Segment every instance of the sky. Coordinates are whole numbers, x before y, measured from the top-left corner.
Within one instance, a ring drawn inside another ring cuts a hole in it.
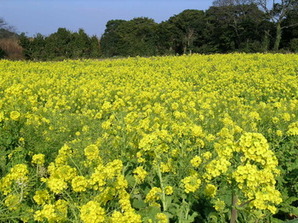
[[[46,36],[57,31],[60,26],[74,32],[81,28],[89,35],[95,35],[99,37],[104,33],[106,23],[110,20],[115,19],[120,19],[129,20],[138,17],[148,17],[153,19],[158,23],[164,21],[186,9],[190,9],[207,10],[212,4],[213,0],[0,0],[0,18],[2,18],[19,33],[25,32],[27,36],[33,36],[39,33]]]

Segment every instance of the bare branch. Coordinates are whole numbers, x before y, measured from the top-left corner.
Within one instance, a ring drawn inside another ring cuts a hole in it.
[[[293,24],[286,26],[281,27],[281,29],[286,29],[292,27],[298,26],[298,23],[294,23],[296,24]]]

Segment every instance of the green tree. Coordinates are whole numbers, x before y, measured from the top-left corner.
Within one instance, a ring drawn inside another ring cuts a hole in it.
[[[45,39],[45,51],[47,52],[48,58],[49,59],[62,59],[71,58],[73,53],[72,50],[71,43],[73,39],[73,37],[72,33],[68,30],[64,28],[58,28],[57,32],[50,35]]]
[[[68,59],[91,58],[95,58],[100,56],[99,49],[99,41],[95,36],[91,37],[88,36],[83,29],[79,29],[78,32],[71,32],[64,28],[59,28],[56,32],[46,37],[38,33],[34,38],[29,38],[24,35],[26,34],[21,34],[19,40],[20,44],[24,49],[24,55],[26,59],[33,60],[55,60]]]
[[[69,58],[77,59],[78,58],[88,58],[90,54],[91,49],[90,48],[90,39],[83,29],[78,29],[80,30],[76,33],[72,33],[72,35],[70,39],[69,46],[71,53],[69,54]]]
[[[119,31],[122,35],[121,36],[124,44],[123,47],[123,55],[128,56],[151,56],[156,55],[156,42],[157,36],[156,38],[157,23],[155,23],[153,19],[151,19],[144,17],[136,18],[131,20],[126,23],[124,23],[119,27]]]
[[[206,38],[208,38],[208,43],[218,50],[218,51],[223,53],[238,50],[250,51],[254,51],[259,50],[260,44],[261,44],[259,40],[263,38],[260,34],[263,26],[264,17],[264,13],[258,9],[257,5],[251,4],[247,5],[241,4],[243,5],[229,4],[223,5],[223,2],[221,2],[221,6],[213,6],[208,9],[206,13],[207,21],[207,25]]]
[[[174,51],[179,54],[183,54],[195,52],[198,52],[198,48],[204,44],[204,40],[203,35],[206,25],[205,19],[205,15],[204,11],[198,10],[184,10],[184,11],[174,16],[170,17],[167,23],[169,23],[169,27],[171,31],[171,35],[169,35],[169,42],[173,43],[172,47],[176,50]]]
[[[166,21],[167,22],[162,22],[157,26],[156,35],[157,39],[156,43],[157,53],[160,55],[172,55],[176,53],[177,53],[177,45],[179,45],[179,35],[175,35],[175,33],[179,32],[175,29],[177,29],[174,24],[172,24]],[[176,30],[177,31],[175,32],[172,30]]]
[[[298,44],[294,44],[297,43],[298,43],[298,31],[297,27],[298,21],[298,10],[294,9],[290,11],[289,12],[286,19],[283,21],[281,26],[283,27],[283,34],[280,45],[281,48],[289,49],[296,52],[298,51]]]
[[[49,56],[47,52],[46,53],[45,43],[46,45],[45,38],[42,34],[36,34],[34,38],[30,38],[28,37],[23,33],[22,33],[19,38],[19,44],[22,46],[23,50],[23,54],[25,58],[25,59],[32,60],[46,60],[48,57]]]
[[[32,51],[33,51],[32,47],[31,42],[27,36],[26,37],[25,33],[21,33],[21,35],[19,37],[19,43],[20,45],[23,49],[23,54],[25,58],[25,59],[30,60],[32,59]]]
[[[157,51],[156,44],[157,36],[156,38],[157,23],[155,23],[153,19],[151,19],[144,17],[136,18],[129,21],[119,20],[112,20],[107,23],[105,32],[101,39],[101,47],[103,55],[108,57],[113,56],[149,56],[156,55]]]
[[[33,48],[33,58],[36,60],[47,60],[48,56],[49,56],[47,51],[46,48],[46,37],[39,33],[38,34],[37,33],[31,43]]]
[[[122,20],[111,20],[107,22],[105,31],[101,38],[100,43],[102,53],[105,57],[109,57],[118,56],[121,54],[121,46],[123,45],[123,41],[120,34],[118,30],[119,26],[120,26],[128,21]]]
[[[266,0],[255,0],[254,3],[258,5],[261,9],[263,9],[266,14],[268,19],[275,25],[275,38],[273,50],[277,51],[280,47],[280,45],[282,38],[282,33],[284,29],[288,28],[287,24],[285,27],[284,22],[287,18],[291,12],[296,11],[298,10],[298,5],[297,0],[281,0],[277,2],[275,2],[275,0],[270,1]],[[291,24],[292,27],[297,27],[298,23],[293,23],[295,24]]]
[[[101,55],[100,47],[100,43],[99,39],[95,36],[92,36],[90,39],[90,58],[99,58]]]

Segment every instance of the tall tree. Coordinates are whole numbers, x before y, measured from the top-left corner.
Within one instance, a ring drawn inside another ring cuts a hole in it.
[[[59,28],[56,32],[46,37],[40,34],[36,34],[34,38],[29,38],[24,35],[26,34],[21,34],[19,41],[24,49],[24,55],[26,59],[35,60],[54,60],[69,59],[90,58],[94,58],[99,57],[99,41],[95,36],[90,38],[82,28],[77,32],[71,32],[64,28]]]
[[[157,39],[156,43],[157,51],[159,55],[172,55],[176,53],[177,53],[176,48],[176,46],[179,41],[180,37],[174,34],[178,32],[179,31],[172,31],[176,29],[177,29],[174,24],[170,24],[169,22],[165,21],[158,24],[157,29],[156,36],[157,34]]]
[[[153,19],[151,19],[144,17],[138,17],[140,18],[135,18],[129,21],[119,20],[112,20],[107,23],[105,32],[101,39],[101,43],[102,51],[105,56],[149,56],[156,55],[157,50],[156,47],[156,35],[157,23],[155,23]]]
[[[293,9],[288,13],[287,17],[282,23],[282,27],[284,27],[283,32],[283,36],[281,40],[280,47],[283,48],[292,50],[297,52],[298,50],[298,29],[296,24],[298,24],[298,11],[297,9]]]
[[[95,36],[92,36],[90,39],[90,58],[99,58],[101,56],[100,43],[99,39]]]
[[[119,56],[117,55],[119,55],[121,51],[122,41],[121,35],[118,31],[118,27],[127,22],[128,21],[122,20],[111,20],[107,22],[105,31],[101,38],[100,43],[102,54],[107,57]]]
[[[229,1],[224,5],[222,0],[220,6],[213,6],[208,9],[206,13],[207,17],[207,36],[209,44],[214,46],[221,52],[227,52],[231,51],[244,49],[253,47],[253,45],[257,44],[262,37],[259,35],[262,24],[264,17],[264,13],[258,9],[256,5],[252,4],[246,5],[241,3],[240,5],[232,3]]]
[[[69,57],[75,59],[80,58],[84,58],[89,57],[91,49],[90,48],[90,39],[83,29],[79,29],[78,32],[72,33],[72,35],[71,39],[69,43],[69,47],[71,50],[71,55],[69,55]]]
[[[205,19],[205,12],[201,10],[185,10],[180,13],[169,18],[168,22],[171,26],[172,35],[171,39],[174,40],[174,48],[176,49],[176,53],[184,54],[189,53],[196,52],[199,47],[204,44],[203,36],[204,30],[206,26]]]
[[[121,25],[118,30],[121,35],[121,37],[124,42],[124,49],[125,51],[121,54],[128,56],[152,56],[156,54],[156,35],[157,23],[155,23],[153,19],[148,18],[144,17],[138,17],[140,18],[135,18]]]
[[[48,53],[48,57],[54,59],[58,59],[71,58],[73,53],[72,51],[71,44],[72,40],[73,42],[73,36],[72,32],[71,32],[65,28],[58,28],[57,32],[54,33],[50,35],[45,39],[46,43],[45,50]]]
[[[273,22],[275,25],[275,38],[273,50],[278,50],[280,46],[280,44],[282,37],[282,33],[284,29],[289,28],[289,25],[284,26],[283,23],[285,19],[286,19],[290,12],[298,10],[298,1],[296,0],[281,0],[277,2],[274,0],[254,0],[254,3],[258,5],[261,9],[263,9],[266,14],[267,15],[269,20]],[[290,25],[291,27],[295,27],[298,26],[298,22]]]

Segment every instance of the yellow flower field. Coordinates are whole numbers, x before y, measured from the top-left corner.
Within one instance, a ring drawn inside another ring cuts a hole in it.
[[[255,222],[260,219],[264,222],[273,222],[298,217],[298,188],[297,184],[298,156],[298,54],[230,54],[226,55],[197,55],[173,57],[130,58],[98,61],[92,60],[49,62],[0,61],[0,222],[83,222],[87,223],[112,222],[159,222],[237,222]]]

